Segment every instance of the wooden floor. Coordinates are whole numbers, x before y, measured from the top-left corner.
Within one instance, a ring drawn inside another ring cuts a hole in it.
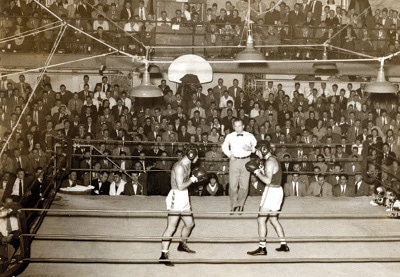
[[[204,213],[195,215],[196,225],[191,237],[198,242],[189,242],[189,246],[198,252],[194,254],[176,252],[177,241],[172,243],[169,257],[185,262],[174,267],[148,263],[141,264],[119,263],[123,260],[157,260],[160,254],[160,240],[149,242],[110,242],[62,240],[34,240],[32,246],[32,258],[44,259],[57,258],[70,258],[73,263],[60,263],[38,262],[31,263],[21,276],[188,276],[260,276],[272,274],[280,276],[346,276],[397,275],[400,270],[400,263],[384,263],[379,261],[385,258],[399,257],[400,241],[399,220],[387,218],[384,207],[371,206],[368,198],[338,198],[326,199],[306,197],[302,198],[286,198],[280,218],[288,239],[291,251],[287,253],[279,253],[273,250],[280,245],[273,229],[269,224],[268,256],[258,257],[247,256],[246,251],[257,249],[257,228],[256,213],[260,199],[256,197],[248,198],[244,211],[254,214],[233,215],[225,214],[211,215],[207,212],[229,212],[229,197],[192,197],[193,212]],[[92,235],[101,238],[106,236],[124,239],[134,237],[160,237],[166,225],[166,213],[156,213],[165,210],[165,197],[135,197],[102,197],[58,194],[57,200],[52,204],[52,209],[70,210],[68,209],[97,210],[83,213],[70,212],[66,213],[49,212],[37,234],[42,235],[56,235],[72,238],[78,236]],[[330,239],[338,237],[348,237],[365,238],[363,242],[331,242]],[[201,242],[206,238],[225,239],[241,238],[247,242]],[[109,263],[75,263],[78,259],[117,260]],[[340,263],[317,263],[307,262],[308,259],[325,259],[335,261]],[[398,241],[386,242],[376,241],[378,237],[393,237]],[[208,264],[204,261],[220,260],[223,264]],[[202,262],[187,264],[190,258]],[[245,264],[248,259],[261,263]],[[128,212],[105,213],[100,210]],[[281,261],[284,263],[263,263],[272,261]],[[136,211],[149,211],[138,215]],[[376,261],[365,263],[366,259]],[[307,242],[303,240],[318,240]]]

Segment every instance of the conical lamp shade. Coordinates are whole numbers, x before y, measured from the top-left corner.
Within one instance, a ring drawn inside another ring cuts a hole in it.
[[[260,52],[254,48],[254,45],[253,40],[251,34],[248,34],[247,40],[246,47],[243,51],[240,52],[236,55],[235,60],[242,61],[254,61],[265,60],[265,56]]]
[[[384,70],[382,66],[381,67],[378,72],[377,79],[373,82],[367,83],[364,89],[364,91],[368,92],[369,93],[383,93],[381,94],[388,93],[393,93],[393,94],[397,93],[397,92],[392,84],[385,79]]]
[[[317,71],[333,73],[337,73],[338,71],[337,67],[335,62],[329,62],[327,52],[325,51],[324,50],[322,58],[322,62],[317,62],[313,64],[313,69]]]
[[[160,97],[164,96],[162,90],[158,87],[152,84],[150,80],[150,73],[146,70],[143,74],[142,84],[138,86],[132,88],[130,92],[130,96],[134,97],[145,98]]]

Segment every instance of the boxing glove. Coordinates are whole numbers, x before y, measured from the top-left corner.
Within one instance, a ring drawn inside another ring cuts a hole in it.
[[[245,167],[249,172],[253,173],[258,169],[260,169],[260,162],[255,159],[253,160],[248,161],[245,165]]]
[[[196,167],[192,172],[192,176],[196,177],[198,182],[200,182],[204,181],[208,179],[208,175],[205,169],[201,167]]]

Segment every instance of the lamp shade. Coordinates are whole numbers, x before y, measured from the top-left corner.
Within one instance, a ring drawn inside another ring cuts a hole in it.
[[[323,73],[330,74],[334,74],[338,73],[338,70],[335,62],[329,62],[328,59],[328,55],[326,49],[325,49],[322,56],[322,61],[320,62],[316,62],[313,64],[313,68],[315,71],[315,73],[320,73],[325,74]]]
[[[130,90],[130,97],[148,98],[157,97],[161,97],[164,95],[161,89],[158,87],[152,84],[150,80],[150,73],[146,70],[143,74],[142,84],[138,86],[134,87]]]
[[[243,51],[242,51],[237,54],[236,55],[235,60],[240,61],[256,61],[265,60],[265,57],[261,52],[254,48],[254,45],[251,33],[250,34],[250,30],[247,38],[246,47]]]
[[[397,93],[397,92],[393,85],[385,79],[384,71],[383,66],[381,66],[378,72],[377,78],[375,81],[367,83],[364,89],[365,92],[372,93],[393,94]]]

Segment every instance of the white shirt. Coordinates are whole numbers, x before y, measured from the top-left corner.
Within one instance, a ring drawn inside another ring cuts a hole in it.
[[[293,187],[293,191],[294,191],[297,196],[298,194],[298,184],[297,183],[299,182],[295,182],[293,181],[292,183]]]
[[[163,24],[167,26],[171,26],[170,19],[168,18],[162,19],[164,18],[160,17],[156,20],[158,21],[157,26],[162,26]]]
[[[110,109],[117,104],[115,98],[113,97],[109,97],[111,98],[105,98],[108,99],[109,103]]]
[[[231,100],[234,104],[234,100],[232,96],[228,95],[228,97],[222,96],[220,99],[219,109],[220,108],[226,108],[227,106],[227,101]],[[233,106],[234,108],[234,105]]]
[[[129,111],[131,110],[132,102],[130,98],[121,98],[123,102],[123,103],[129,110]]]
[[[331,89],[328,88],[322,89],[323,88],[319,89],[319,91],[318,95],[322,95],[324,93],[326,98],[333,96],[334,96],[334,94]]]
[[[114,180],[113,182],[112,182],[110,186],[110,190],[109,195],[115,196],[116,195],[122,195],[120,194],[124,191],[124,187],[126,183],[125,181],[121,179],[120,183],[119,181],[118,189]]]
[[[124,26],[124,31],[129,32],[136,32],[140,31],[140,29],[141,25],[135,23],[132,27],[131,24],[132,23],[126,23]]]
[[[24,190],[24,188],[23,190],[24,186],[23,180],[22,180],[18,178],[17,177],[14,183],[11,195],[18,196],[23,196],[21,195],[20,195],[19,190],[19,186],[21,180],[22,188],[22,194]]]
[[[106,21],[105,20],[101,23],[97,20],[96,19],[93,23],[93,30],[95,30],[96,31],[98,27],[102,27],[104,31],[109,31],[109,23]]]
[[[253,134],[252,134],[248,132],[244,131],[242,132],[243,136],[238,136],[237,132],[233,132],[227,135],[221,147],[223,152],[228,157],[232,156],[237,157],[244,157],[248,156],[253,152],[255,152],[255,147],[257,143],[257,141]],[[251,151],[243,149],[244,144],[245,145],[250,145],[251,147]]]
[[[102,100],[106,99],[106,96],[105,92],[101,91],[99,92],[95,92],[94,94],[94,98],[98,99],[100,96],[100,100],[101,98]]]

